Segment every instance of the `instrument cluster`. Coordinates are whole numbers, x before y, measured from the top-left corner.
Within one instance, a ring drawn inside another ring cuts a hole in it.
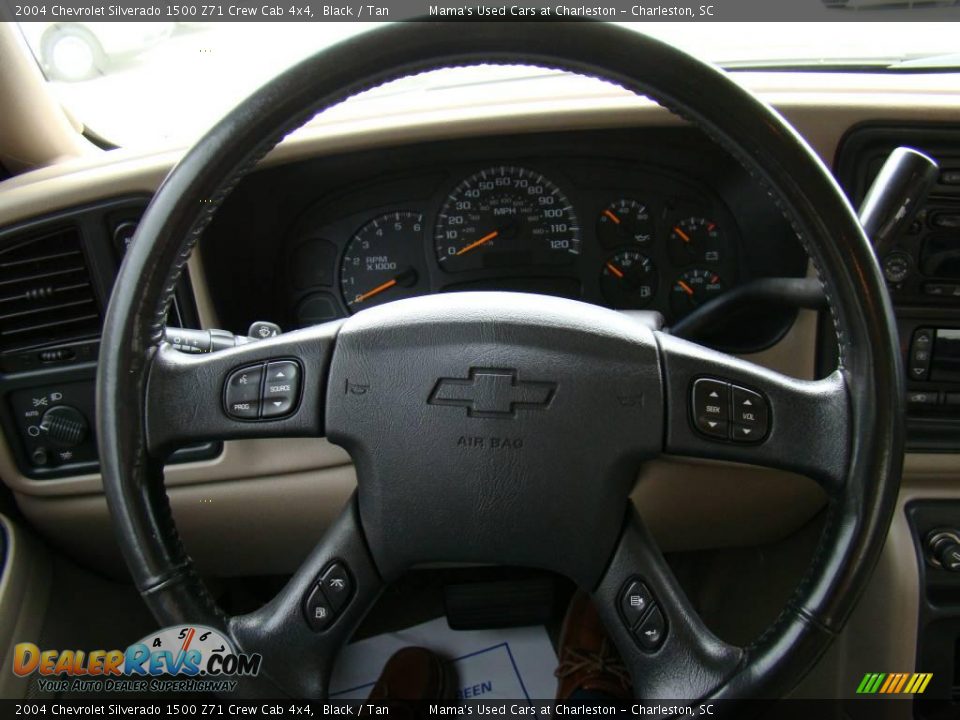
[[[353,313],[378,304],[417,295],[462,290],[512,290],[552,294],[616,308],[659,310],[672,323],[741,281],[737,260],[740,247],[739,231],[731,212],[709,188],[667,170],[570,161],[562,166],[515,162],[464,167],[389,183],[398,199],[392,201],[387,187],[358,188],[309,210],[299,221],[288,244],[292,274],[296,279],[290,310],[301,326]]]

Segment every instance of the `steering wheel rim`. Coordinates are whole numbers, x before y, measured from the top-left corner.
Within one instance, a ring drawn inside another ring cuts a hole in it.
[[[270,692],[323,697],[335,654],[389,578],[403,567],[368,545],[371,499],[385,489],[361,490],[285,589],[264,608],[245,617],[227,618],[204,587],[178,537],[162,482],[163,453],[186,438],[323,435],[327,401],[345,446],[353,438],[332,390],[345,377],[337,364],[345,341],[369,342],[373,320],[404,328],[424,313],[447,331],[453,317],[426,299],[404,301],[337,322],[203,358],[180,356],[162,341],[163,324],[176,282],[202,232],[231,189],[280,139],[321,110],[391,80],[439,68],[487,63],[535,65],[601,78],[651,98],[696,124],[744,165],[771,193],[794,226],[824,283],[840,347],[840,369],[825,381],[802,383],[641,327],[626,328],[602,312],[527,297],[522,304],[552,318],[565,335],[583,331],[581,313],[602,324],[613,323],[620,347],[647,353],[658,380],[644,389],[667,407],[659,427],[662,452],[776,463],[817,476],[831,498],[830,515],[813,562],[779,618],[751,646],[736,649],[714,638],[693,612],[634,510],[628,509],[602,572],[577,577],[594,595],[604,621],[627,660],[636,691],[645,698],[774,697],[785,693],[804,675],[844,625],[879,556],[894,509],[903,454],[902,378],[891,306],[874,257],[853,212],[827,169],[783,118],[717,70],[651,38],[600,23],[423,23],[384,27],[322,51],[277,77],[243,102],[196,144],[165,180],[145,214],[119,274],[105,321],[98,374],[97,425],[105,492],[124,555],[138,589],[160,623],[195,622],[226,631],[243,650],[263,652]],[[771,400],[774,422],[786,427],[747,457],[732,445],[708,446],[685,429],[689,382],[704,373],[762,387]],[[300,407],[291,418],[271,424],[232,423],[217,415],[224,378],[231,367],[282,357],[310,358],[325,370],[304,373]],[[652,656],[638,651],[615,606],[625,581],[637,576],[638,566],[667,617],[666,641]],[[302,614],[303,599],[323,569],[336,559],[348,562],[356,596],[327,631],[310,634]],[[513,299],[462,297],[454,309],[469,314],[468,302],[508,318],[517,310]],[[822,444],[812,458],[788,450],[787,438],[805,428]],[[192,428],[172,409],[188,393]],[[534,317],[522,317],[517,328],[542,327]],[[685,662],[695,677],[672,677]],[[624,493],[622,479],[605,503]],[[777,411],[798,407],[798,419]]]

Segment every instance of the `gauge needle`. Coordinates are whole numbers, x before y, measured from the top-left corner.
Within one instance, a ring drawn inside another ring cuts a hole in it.
[[[494,239],[499,235],[499,231],[494,231],[490,233],[462,248],[456,252],[456,256],[462,255]]]
[[[617,225],[621,224],[621,220],[609,209],[605,209],[602,213],[606,216]]]
[[[693,289],[685,282],[682,280],[678,280],[677,284],[685,293],[692,297],[695,293]]]
[[[606,262],[606,266],[611,273],[619,279],[624,279],[625,275],[623,271],[612,263],[613,262]]]
[[[680,237],[683,242],[687,243],[691,243],[691,238],[682,230],[678,226],[674,226],[673,231]]]
[[[394,278],[362,294],[356,296],[353,303],[361,303],[393,287],[398,284],[398,280]]]

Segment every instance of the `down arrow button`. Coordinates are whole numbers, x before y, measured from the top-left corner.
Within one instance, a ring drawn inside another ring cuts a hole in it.
[[[290,414],[296,406],[300,393],[302,373],[299,364],[293,361],[273,361],[268,364],[262,399],[262,417],[272,419],[282,417]]]

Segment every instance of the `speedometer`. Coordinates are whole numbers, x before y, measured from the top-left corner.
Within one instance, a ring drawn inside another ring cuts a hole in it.
[[[435,230],[435,245],[437,260],[444,270],[452,272],[476,269],[536,265],[562,265],[570,262],[580,251],[580,230],[576,215],[569,201],[554,183],[535,171],[515,166],[499,166],[478,172],[463,181],[450,193],[439,214]]]

